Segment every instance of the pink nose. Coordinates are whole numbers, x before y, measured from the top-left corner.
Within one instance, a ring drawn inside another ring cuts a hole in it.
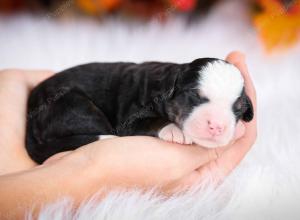
[[[208,120],[208,132],[213,136],[217,136],[221,135],[224,131],[225,126],[217,122],[212,121]]]

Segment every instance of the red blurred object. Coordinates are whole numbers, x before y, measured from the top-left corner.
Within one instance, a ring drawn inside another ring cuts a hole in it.
[[[166,19],[170,14],[183,13],[193,15],[202,15],[207,12],[218,0],[0,0],[0,12],[10,13],[15,12],[19,12],[20,10],[24,10],[32,12],[47,11],[53,12],[54,11],[61,11],[62,8],[68,8],[68,12],[75,14],[81,12],[88,15],[97,17],[112,14],[120,14],[127,17],[136,17],[146,19],[155,17],[162,20]]]
[[[197,1],[195,0],[170,0],[171,5],[177,8],[177,9],[181,11],[185,11],[187,12],[192,10],[195,9]]]

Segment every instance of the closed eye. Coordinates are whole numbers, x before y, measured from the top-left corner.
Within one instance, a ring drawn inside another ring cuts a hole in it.
[[[197,100],[199,103],[199,104],[203,104],[204,103],[209,102],[209,99],[203,96],[201,96],[197,93],[192,93],[193,98]]]

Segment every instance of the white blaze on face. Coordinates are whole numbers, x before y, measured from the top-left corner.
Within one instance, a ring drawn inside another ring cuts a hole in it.
[[[201,96],[209,99],[209,101],[194,108],[191,113],[184,122],[183,127],[183,131],[184,135],[192,139],[195,144],[207,147],[215,147],[227,145],[233,137],[235,131],[236,119],[232,107],[234,103],[240,95],[243,89],[244,81],[240,72],[234,65],[221,61],[217,61],[210,63],[199,72],[199,85],[198,89]]]

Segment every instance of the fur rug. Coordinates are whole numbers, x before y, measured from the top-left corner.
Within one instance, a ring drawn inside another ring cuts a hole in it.
[[[171,19],[166,25],[161,25],[155,20],[147,24],[135,23],[125,23],[117,18],[98,23],[84,19],[55,21],[40,17],[34,17],[27,15],[20,15],[16,17],[0,17],[0,68],[46,68],[58,70],[82,63],[94,61],[136,61],[153,60],[183,62],[208,56],[224,58],[229,51],[240,50],[247,54],[247,61],[257,89],[258,96],[259,134],[257,142],[238,168],[232,173],[220,187],[215,190],[208,188],[195,190],[183,195],[178,195],[166,200],[150,192],[143,195],[136,191],[128,192],[114,192],[101,202],[90,201],[83,204],[74,217],[70,211],[71,203],[67,199],[45,207],[40,215],[40,219],[107,219],[111,220],[128,219],[132,220],[145,219],[239,219],[300,219],[300,188],[300,119],[299,115],[300,103],[300,44],[282,54],[266,55],[253,29],[242,1],[223,1],[204,19],[188,24],[177,18]]]

